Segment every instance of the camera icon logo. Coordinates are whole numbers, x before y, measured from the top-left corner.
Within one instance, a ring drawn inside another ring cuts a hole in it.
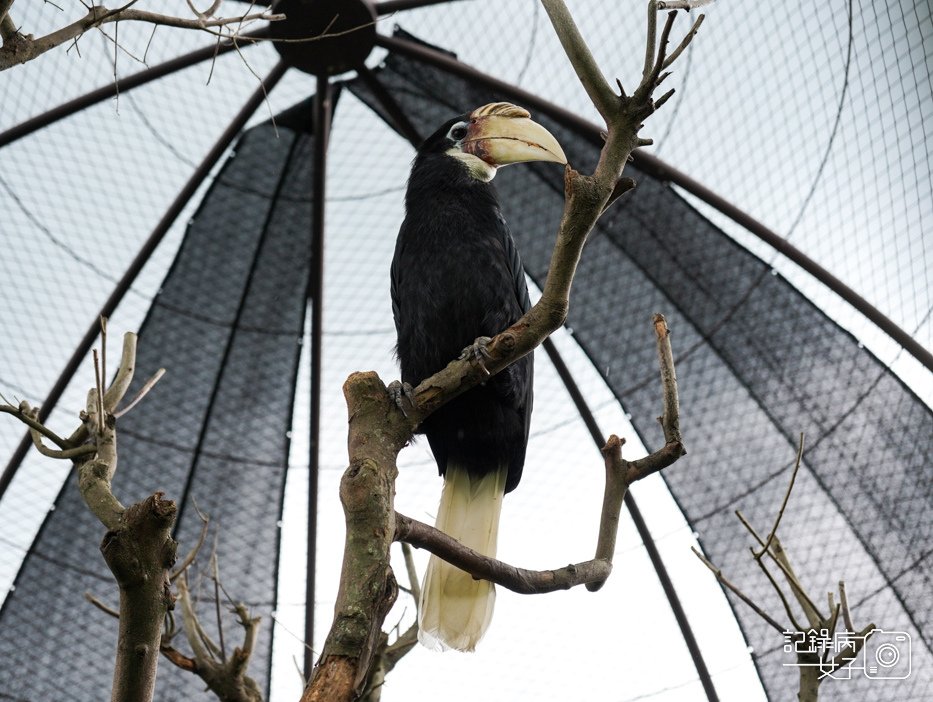
[[[907,679],[911,672],[911,636],[906,632],[874,629],[865,642],[863,649],[864,676],[873,679]]]

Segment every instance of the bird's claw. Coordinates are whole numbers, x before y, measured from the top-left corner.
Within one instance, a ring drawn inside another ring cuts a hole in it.
[[[470,345],[464,348],[460,355],[458,360],[471,360],[477,364],[488,377],[490,374],[485,364],[485,359],[492,358],[488,348],[491,341],[491,337],[480,336]]]
[[[405,408],[405,403],[403,398],[407,398],[408,402],[412,406],[416,405],[413,387],[408,383],[395,380],[388,385],[387,390],[390,397],[406,418],[409,417]]]

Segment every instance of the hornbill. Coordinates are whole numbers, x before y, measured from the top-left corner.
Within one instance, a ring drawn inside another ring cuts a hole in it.
[[[502,102],[488,104],[445,123],[418,148],[408,182],[405,218],[399,232],[391,269],[391,292],[402,381],[389,388],[402,408],[402,394],[458,357],[471,357],[481,364],[490,337],[506,329],[531,307],[522,265],[490,182],[501,165],[527,161],[567,162],[558,141],[522,108]],[[453,399],[429,416],[419,428],[427,437],[444,484],[436,520],[437,528],[480,553],[494,558],[502,497],[518,485],[525,457],[532,404],[533,357],[529,354],[482,384]],[[473,650],[490,623],[495,599],[494,584],[480,580],[432,555],[424,580],[419,611],[419,641],[433,649]]]

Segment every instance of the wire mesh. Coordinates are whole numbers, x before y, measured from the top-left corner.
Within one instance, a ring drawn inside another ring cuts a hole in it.
[[[690,351],[679,363],[691,464],[671,471],[670,484],[710,555],[773,612],[780,608],[742,554],[745,544],[730,511],[738,507],[765,530],[781,497],[797,431],[806,431],[811,450],[784,522],[794,564],[816,589],[845,576],[856,608],[886,628],[912,624],[929,631],[929,574],[922,548],[930,529],[929,412],[861,348],[863,343],[930,403],[933,379],[836,297],[705,205],[691,201],[705,217],[766,262],[738,255],[741,249],[707,243],[704,219],[681,205],[661,223],[654,208],[642,213],[633,201],[616,205],[606,226],[630,218],[650,231],[660,269],[618,258],[640,242],[604,233],[591,242],[578,281],[612,281],[575,289],[571,325],[590,356],[577,359],[578,374],[598,369],[636,419],[653,418],[654,363],[644,315],[659,308],[670,316],[677,348]],[[713,4],[699,36],[669,79],[676,97],[648,123],[656,153],[752,213],[849,284],[927,346],[932,346],[929,226],[933,205],[925,115],[933,108],[929,54],[933,20],[928,2],[874,3],[854,1],[846,7],[805,3]],[[219,57],[208,86],[206,63],[86,111],[3,149],[0,178],[5,254],[0,259],[0,334],[0,393],[39,404],[100,304],[185,178],[256,84],[238,54]],[[318,571],[333,574],[340,548],[336,487],[343,464],[344,416],[339,388],[348,371],[375,367],[385,379],[395,377],[387,272],[411,150],[353,98],[343,98],[335,124],[328,192],[324,434],[329,440],[322,477]],[[597,118],[565,61],[538,2],[469,2],[404,12],[379,26],[386,33],[394,22],[477,66],[592,119]],[[550,467],[528,475],[513,498],[512,552],[522,565],[554,566],[554,558],[578,560],[578,550],[556,548],[557,529],[537,543],[522,526],[547,523],[556,493],[577,504],[597,495],[600,487],[550,466],[591,466],[595,455],[581,462],[579,447],[588,441],[541,357],[530,460]],[[0,130],[111,80],[115,44],[99,33],[3,75]],[[496,624],[526,646],[518,653],[494,638],[470,665],[487,671],[488,689],[522,697],[527,689],[494,667],[497,654],[533,669],[560,670],[567,645],[540,646],[558,631],[572,630],[560,608],[545,622],[536,603],[502,594]],[[9,583],[68,470],[31,455],[1,504],[0,580]],[[630,84],[641,70],[644,4],[586,1],[569,4],[606,73]],[[497,178],[529,270],[540,279],[548,237],[521,222],[521,203],[530,202],[552,224],[560,213],[553,182],[546,197],[512,184],[507,171]],[[491,96],[471,90],[448,99],[452,79],[421,74],[398,88],[427,128]],[[188,209],[118,311],[110,328],[135,328],[148,310],[193,210]],[[672,622],[619,608],[627,596],[621,584],[597,604],[568,593],[569,619],[603,616],[669,643],[678,637]],[[643,679],[644,658],[625,665],[626,691],[594,681],[594,696],[694,699],[698,688],[685,657],[670,683]],[[401,509],[429,521],[438,488],[426,445],[412,446],[400,486]],[[398,668],[386,696],[441,688],[464,664],[416,652]],[[742,620],[758,665],[772,698],[784,698],[788,687],[779,640],[754,621]],[[831,693],[918,700],[928,679],[916,674],[909,683],[841,681]],[[159,28],[147,52],[150,65],[205,44],[200,34]],[[67,573],[99,573],[99,555],[38,553],[50,582]],[[16,20],[37,34],[59,25],[61,16],[51,3],[18,3]],[[309,94],[312,81],[291,71],[270,99],[275,111]],[[598,376],[584,386],[611,430],[624,420]],[[71,427],[90,376],[89,370],[63,399],[52,425]],[[318,644],[335,597],[336,577],[318,576]],[[673,310],[644,283],[648,278],[679,288],[677,299],[711,304],[703,315],[682,301]],[[24,637],[61,624],[62,614],[35,612],[21,623]],[[858,338],[844,337],[788,289],[790,281]],[[120,39],[135,55],[145,52],[149,31],[120,24]],[[568,699],[565,681],[555,673],[540,679],[539,699]],[[606,646],[573,641],[575,666],[606,658]],[[278,58],[269,46],[242,53],[261,76]],[[668,524],[665,557],[677,559],[690,530]],[[627,573],[644,560],[629,532],[619,539]],[[19,426],[0,421],[0,451],[7,456],[22,435]],[[915,671],[929,670],[929,640],[914,637]],[[300,601],[279,602],[294,635],[300,636]],[[861,539],[843,536],[848,521],[869,522],[879,526]],[[739,657],[713,666],[718,686],[725,689]],[[23,675],[0,663],[0,697]],[[293,447],[293,474],[307,473],[306,449]],[[666,605],[645,585],[646,610],[662,613]],[[157,448],[170,466],[184,461],[170,445]],[[142,67],[117,51],[119,74]],[[687,608],[696,621],[711,607],[702,600]],[[286,657],[279,665],[293,690],[297,679]],[[734,699],[748,699],[748,679],[739,677]],[[715,437],[728,451],[699,446],[700,437]],[[686,564],[680,570],[693,583],[707,576]],[[31,666],[49,665],[49,656],[33,648]],[[577,145],[580,166],[593,157],[588,145]],[[720,642],[707,639],[704,650],[715,658]],[[98,532],[72,534],[91,545]],[[641,177],[642,193],[656,187]],[[596,680],[605,669],[585,668]]]

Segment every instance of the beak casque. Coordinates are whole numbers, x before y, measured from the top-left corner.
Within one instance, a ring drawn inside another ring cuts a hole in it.
[[[542,126],[530,119],[530,113],[523,108],[508,103],[500,102],[485,105],[474,110],[469,116],[470,123],[461,147],[464,152],[474,155],[494,167],[515,163],[531,161],[547,161],[567,164],[567,159],[560,145],[554,136]]]

